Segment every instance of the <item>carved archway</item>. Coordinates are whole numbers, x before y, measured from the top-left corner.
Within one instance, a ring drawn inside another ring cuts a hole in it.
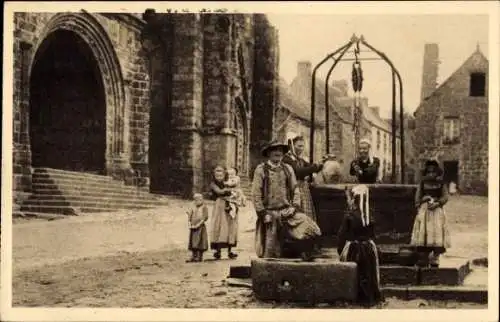
[[[248,119],[244,105],[240,98],[235,99],[234,115],[233,122],[234,122],[233,127],[235,131],[236,138],[235,147],[235,166],[241,174],[245,176],[248,175],[249,150]]]
[[[28,77],[30,80],[32,68],[40,57],[39,53],[43,51],[44,42],[47,37],[53,33],[61,30],[73,32],[86,42],[93,54],[99,68],[105,93],[106,109],[106,149],[105,156],[107,173],[112,172],[114,168],[118,167],[123,168],[129,167],[128,152],[129,146],[126,133],[128,132],[128,122],[125,118],[126,100],[123,77],[121,71],[120,64],[112,43],[106,31],[95,17],[88,13],[60,13],[55,15],[48,21],[40,35],[34,41],[33,56]]]

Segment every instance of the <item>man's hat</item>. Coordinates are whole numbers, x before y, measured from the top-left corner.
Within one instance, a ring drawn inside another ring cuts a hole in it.
[[[288,145],[281,143],[275,140],[269,142],[262,150],[261,152],[264,157],[268,157],[269,153],[269,152],[280,149],[281,151],[282,149],[283,153],[287,153],[289,150],[289,149]]]

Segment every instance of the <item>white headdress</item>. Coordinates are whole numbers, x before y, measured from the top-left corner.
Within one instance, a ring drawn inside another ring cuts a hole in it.
[[[360,140],[359,143],[360,144],[364,143],[365,144],[369,145],[371,148],[371,141],[369,139],[365,138],[364,138]]]
[[[287,141],[292,140],[298,137],[299,135],[300,137],[300,135],[294,132],[287,132],[286,137],[286,141],[289,142]]]
[[[356,185],[351,189],[353,196],[359,196],[359,208],[361,212],[361,217],[363,225],[363,226],[367,226],[370,222],[369,203],[369,190],[368,186],[364,185]]]

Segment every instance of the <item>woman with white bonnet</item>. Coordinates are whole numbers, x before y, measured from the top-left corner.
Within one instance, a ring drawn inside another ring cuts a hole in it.
[[[347,209],[337,236],[338,240],[337,250],[340,256],[340,261],[357,263],[358,277],[358,301],[363,305],[372,306],[384,300],[380,290],[379,265],[377,247],[375,243],[375,231],[373,218],[370,216],[369,197],[369,190],[367,185],[357,185],[350,190],[346,188],[347,205]]]
[[[381,181],[380,164],[380,159],[376,157],[372,157],[370,154],[371,142],[367,139],[362,139],[359,143],[358,154],[360,155],[356,159],[351,162],[350,173],[351,176],[356,176],[358,182],[362,184],[373,184]]]

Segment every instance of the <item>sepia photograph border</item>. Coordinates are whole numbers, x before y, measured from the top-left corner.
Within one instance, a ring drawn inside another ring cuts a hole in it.
[[[5,321],[338,321],[433,321],[496,321],[498,317],[498,264],[499,210],[498,206],[499,162],[499,70],[500,43],[499,26],[499,3],[495,1],[411,1],[323,2],[156,2],[66,2],[4,2],[3,72],[2,175],[1,276],[1,295],[0,320]],[[364,15],[426,15],[430,14],[465,15],[489,15],[489,21],[489,163],[488,226],[489,234],[488,253],[489,257],[488,284],[488,309],[482,310],[441,309],[415,310],[384,309],[378,310],[338,309],[158,309],[48,308],[12,308],[12,149],[13,121],[12,117],[13,95],[13,13],[22,11],[45,12],[77,11],[84,9],[89,12],[129,12],[140,13],[149,8],[153,8],[158,12],[165,12],[169,9],[199,12],[203,9],[214,10],[224,8],[228,12],[249,13],[298,14],[309,15],[320,14],[345,15],[349,14]]]

